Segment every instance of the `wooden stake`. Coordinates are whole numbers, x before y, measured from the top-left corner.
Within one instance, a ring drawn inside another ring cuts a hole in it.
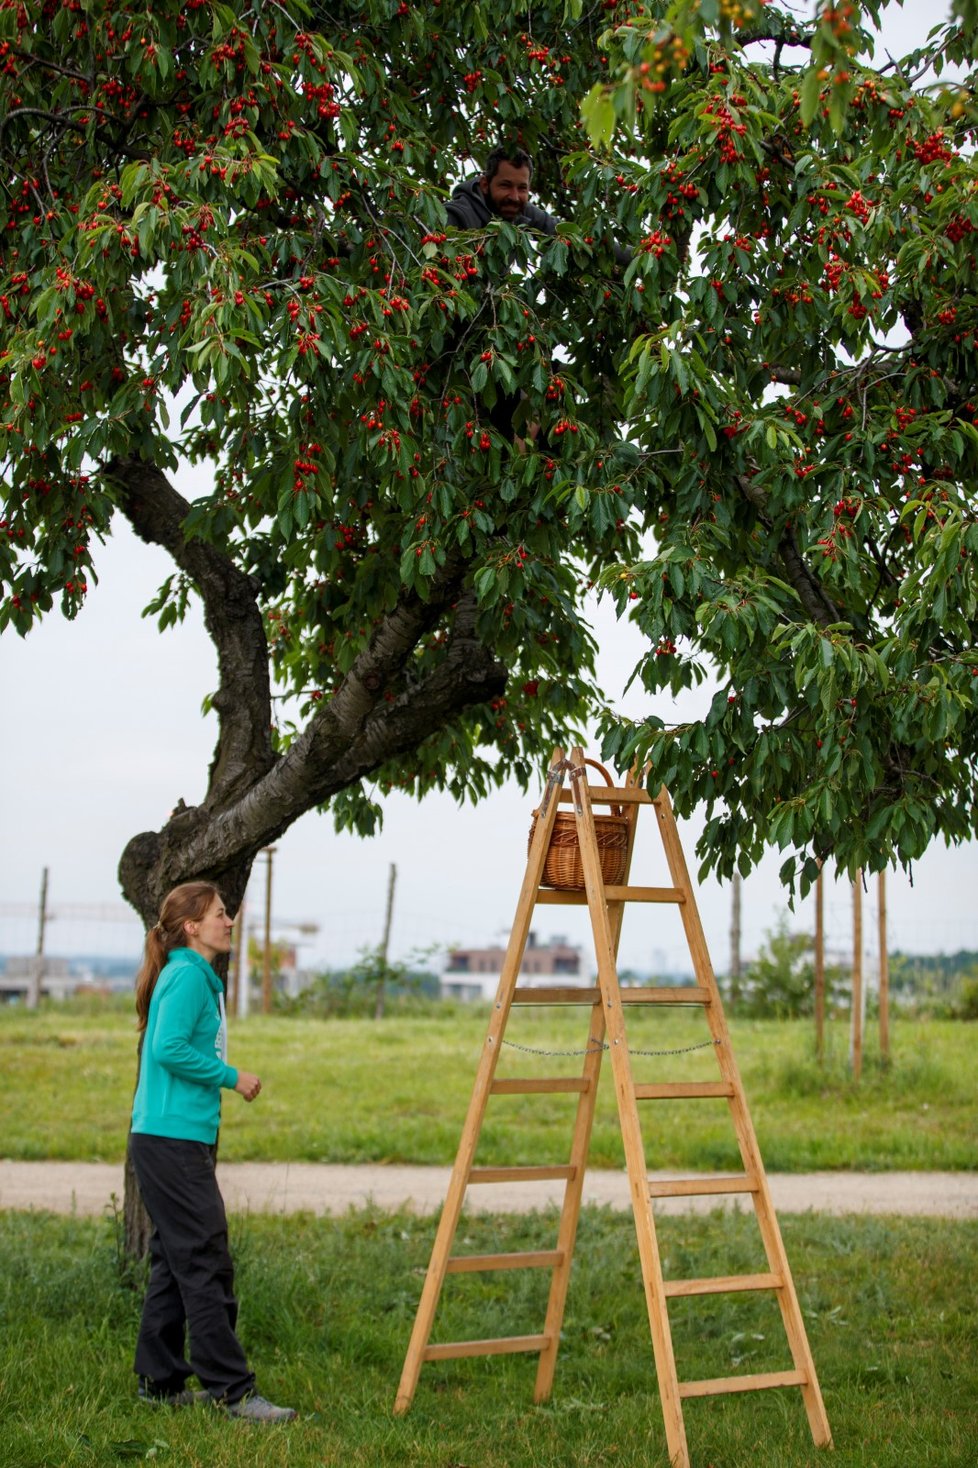
[[[268,847],[264,852],[266,860],[266,881],[263,959],[263,981],[262,985],[263,1003],[263,1013],[267,1014],[271,1012],[272,991],[271,970],[271,937],[272,861],[276,848]]]
[[[37,1009],[40,998],[44,964],[44,949],[47,918],[47,897],[49,869],[45,866],[42,871],[42,878],[39,903],[38,935],[35,955],[32,963],[26,998],[26,1008],[30,1010]]]
[[[824,1056],[825,986],[824,943],[824,889],[822,868],[819,862],[819,873],[816,880],[815,891],[814,981],[814,1004],[816,1053],[818,1062],[822,1063]]]
[[[878,909],[879,956],[879,1039],[881,1059],[888,1064],[890,1051],[889,1028],[889,976],[885,871],[880,871],[878,879],[879,904]]]
[[[739,873],[733,873],[731,893],[732,901],[730,944],[730,1002],[733,1007],[739,1002],[742,971],[741,962],[741,878]]]
[[[387,965],[397,871],[396,864],[390,863],[384,931],[379,953],[381,968],[375,1001],[374,1019],[378,1020],[384,1016]]]
[[[852,885],[853,903],[853,943],[850,1059],[854,1079],[858,1082],[861,1077],[863,1041],[863,977],[862,954],[863,947],[862,924],[862,870],[858,868]]]

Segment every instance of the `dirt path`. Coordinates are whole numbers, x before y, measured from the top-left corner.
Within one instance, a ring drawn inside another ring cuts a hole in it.
[[[451,1170],[440,1167],[352,1166],[299,1163],[225,1163],[218,1166],[221,1185],[230,1211],[336,1214],[371,1203],[384,1210],[408,1209],[428,1214],[442,1205]],[[889,1172],[876,1174],[824,1172],[808,1174],[768,1174],[774,1203],[779,1212],[894,1214],[978,1219],[978,1173]],[[36,1209],[97,1216],[123,1195],[122,1165],[0,1161],[0,1209]],[[514,1185],[472,1186],[466,1200],[472,1211],[520,1212],[560,1203],[562,1183],[531,1182]],[[631,1205],[625,1171],[590,1171],[585,1182],[584,1201],[627,1210]],[[657,1200],[656,1212],[704,1212],[725,1202],[717,1197]],[[650,1178],[669,1178],[669,1173],[652,1173]]]

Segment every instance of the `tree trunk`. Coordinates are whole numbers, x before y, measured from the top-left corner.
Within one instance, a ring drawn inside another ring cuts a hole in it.
[[[151,1221],[143,1203],[127,1147],[124,1175],[124,1202],[123,1207],[124,1229],[124,1250],[127,1257],[134,1260],[140,1260],[147,1255],[152,1226]]]

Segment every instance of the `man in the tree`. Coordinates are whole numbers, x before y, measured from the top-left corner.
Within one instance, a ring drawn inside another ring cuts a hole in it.
[[[550,236],[555,235],[557,222],[548,212],[529,202],[533,161],[524,149],[499,146],[488,155],[483,173],[456,186],[446,207],[447,222],[456,227],[466,229],[484,228],[494,217],[528,226]]]
[[[522,148],[500,145],[487,156],[483,173],[457,184],[446,206],[447,221],[450,225],[464,229],[483,229],[495,218],[550,236],[555,236],[558,222],[551,214],[529,201],[533,164],[530,154]],[[489,419],[506,440],[514,442],[514,417],[518,412],[523,396],[500,394],[488,412]],[[613,246],[616,263],[620,266],[628,265],[631,253],[617,244]],[[528,423],[524,430],[526,438],[540,441],[538,424]],[[515,434],[515,442],[521,446],[525,439]]]
[[[484,229],[494,217],[529,228],[548,236],[554,236],[559,221],[545,210],[529,201],[534,160],[523,148],[500,145],[487,156],[483,173],[456,185],[445,208],[448,224],[463,229]],[[632,258],[632,252],[615,243],[613,248],[616,264],[626,266]]]

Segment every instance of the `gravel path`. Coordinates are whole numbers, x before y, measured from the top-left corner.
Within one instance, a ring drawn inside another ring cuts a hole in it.
[[[331,1215],[372,1204],[384,1210],[409,1209],[420,1214],[434,1212],[445,1198],[451,1169],[441,1167],[353,1166],[300,1163],[222,1163],[218,1170],[222,1189],[230,1211],[285,1213],[303,1211]],[[790,1213],[812,1210],[829,1213],[893,1214],[978,1219],[978,1173],[928,1173],[910,1172],[862,1173],[826,1172],[806,1174],[768,1174],[775,1210]],[[0,1161],[0,1209],[36,1209],[97,1216],[123,1195],[122,1165]],[[560,1203],[563,1183],[529,1182],[517,1184],[472,1185],[466,1197],[472,1211],[520,1212]],[[584,1202],[631,1208],[625,1171],[589,1171],[585,1180]],[[719,1206],[738,1206],[736,1197],[657,1199],[656,1213],[703,1212]],[[650,1178],[665,1178],[679,1174],[651,1173]]]

